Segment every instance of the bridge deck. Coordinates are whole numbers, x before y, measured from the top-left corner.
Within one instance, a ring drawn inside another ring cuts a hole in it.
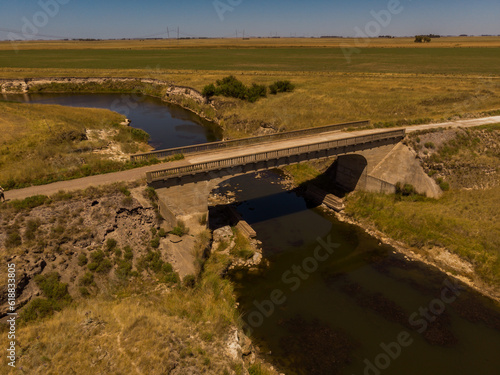
[[[328,132],[299,138],[280,140],[270,143],[266,143],[189,155],[183,161],[168,168],[152,172],[148,172],[148,182],[157,181],[174,176],[178,176],[195,172],[213,170],[219,168],[223,168],[266,160],[270,158],[279,158],[302,154],[306,152],[343,146],[348,146],[370,142],[383,139],[398,138],[404,138],[405,130],[382,130],[378,129],[367,134],[366,130],[362,131],[355,131],[347,133],[343,132]]]

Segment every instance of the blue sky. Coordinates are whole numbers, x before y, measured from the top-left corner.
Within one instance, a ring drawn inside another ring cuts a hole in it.
[[[9,31],[25,39],[62,38],[110,38],[167,37],[167,26],[170,31],[170,37],[176,37],[179,26],[181,36],[232,37],[238,32],[251,36],[289,35],[304,36],[339,35],[344,36],[356,36],[356,27],[364,31],[369,22],[379,22],[374,19],[373,13],[383,13],[387,15],[388,4],[394,2],[394,9],[402,10],[396,14],[391,14],[390,22],[372,30],[384,35],[407,36],[432,33],[444,35],[467,34],[471,35],[500,34],[500,0],[478,0],[474,1],[456,0],[401,0],[398,6],[398,0],[345,0],[341,1],[309,0],[194,0],[119,0],[1,0],[0,5],[0,39],[9,39]],[[51,4],[45,8],[42,4]],[[218,13],[214,4],[218,5]]]

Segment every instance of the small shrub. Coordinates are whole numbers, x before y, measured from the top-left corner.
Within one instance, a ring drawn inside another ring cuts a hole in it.
[[[165,262],[161,259],[161,255],[159,251],[150,252],[139,259],[138,268],[150,270],[154,272],[158,278],[159,282],[166,283],[171,283],[175,284],[179,283],[179,278],[178,274],[174,271],[172,265],[169,263]]]
[[[94,271],[99,267],[99,263],[95,262],[92,262],[88,264],[87,267],[90,271]]]
[[[132,263],[129,261],[124,260],[120,260],[118,263],[118,267],[115,271],[116,276],[121,279],[123,280],[127,280],[132,274]]]
[[[442,191],[446,191],[450,190],[450,186],[448,182],[444,181],[443,180],[440,184],[439,182],[439,187],[440,187]]]
[[[53,314],[53,312],[57,310],[57,307],[55,306],[53,301],[43,298],[36,298],[29,302],[29,303],[23,310],[21,314],[21,318],[26,322],[33,321],[47,317]]]
[[[244,100],[247,95],[247,87],[240,81],[235,77],[231,75],[231,76],[226,77],[221,80],[216,81],[217,86],[216,91],[216,95],[220,95],[228,97],[231,97]]]
[[[183,285],[185,288],[189,288],[191,289],[195,287],[196,283],[196,278],[195,276],[190,274],[185,276],[183,281]]]
[[[404,184],[404,185],[398,182],[396,185],[396,193],[397,195],[408,196],[415,195],[416,193],[416,191],[413,185],[409,184]]]
[[[247,93],[248,101],[252,103],[256,102],[259,98],[266,97],[267,95],[267,90],[266,86],[253,83],[251,87],[248,90],[248,95]]]
[[[108,259],[104,259],[102,262],[101,261],[95,271],[99,273],[107,273],[111,270],[112,266],[112,264],[110,260]]]
[[[281,81],[277,81],[273,83],[273,84],[269,86],[270,92],[271,94],[276,95],[277,93],[286,92],[292,92],[295,88],[295,86],[288,80],[285,80]]]
[[[232,255],[236,256],[245,260],[252,258],[254,255],[255,254],[253,250],[246,248],[239,248],[235,247],[231,252]]]
[[[34,279],[37,284],[47,298],[52,299],[59,301],[62,301],[70,299],[68,291],[68,284],[60,282],[60,275],[56,272],[46,274],[42,275],[37,275]]]
[[[125,254],[124,255],[124,259],[127,260],[132,260],[134,255],[133,254],[132,248],[130,246],[126,246],[124,249]]]
[[[30,209],[32,209],[38,207],[42,205],[47,201],[50,199],[46,196],[42,195],[39,195],[35,196],[29,197],[23,200],[15,200],[9,203],[17,210]]]
[[[158,196],[155,189],[152,187],[148,186],[144,191],[145,195],[151,202],[156,203]]]
[[[185,224],[182,220],[178,220],[180,221],[177,221],[177,226],[173,228],[173,230],[169,233],[171,233],[180,237],[181,237],[184,235],[189,233],[189,229],[187,228],[186,228]]]
[[[158,232],[158,236],[162,238],[165,238],[167,235],[167,231],[166,233],[165,229],[161,228],[160,229]]]
[[[99,263],[104,260],[105,256],[104,252],[101,250],[97,250],[99,251],[95,251],[90,254],[91,260],[94,262]]]
[[[206,225],[207,221],[207,214],[203,214],[199,219],[200,226],[201,225]]]
[[[128,189],[128,188],[123,186],[119,188],[120,192],[122,192],[125,196],[129,197],[131,194],[131,193]]]
[[[12,230],[9,232],[5,241],[5,247],[8,248],[14,248],[22,245],[22,239],[20,234],[18,230],[16,229],[17,230]]]
[[[435,144],[432,142],[426,142],[424,145],[425,147],[429,149],[433,149],[435,148]]]
[[[214,84],[213,83],[208,85],[207,85],[203,88],[202,93],[202,94],[205,98],[209,99],[215,95],[216,95],[217,90]]]
[[[110,238],[109,237],[106,241],[106,245],[105,246],[107,251],[110,251],[116,248],[117,244],[118,244],[116,239]]]
[[[86,272],[79,280],[79,285],[82,286],[96,286],[94,279],[94,275],[92,273],[88,272]]]
[[[83,266],[87,265],[88,261],[86,254],[81,253],[78,257],[78,265],[82,267]]]
[[[92,262],[87,265],[87,266],[90,271],[94,271],[100,273],[105,273],[109,272],[112,267],[111,261],[105,257],[105,255],[103,251],[102,250],[98,250],[91,253],[90,257],[91,257]]]
[[[157,249],[160,245],[160,237],[155,237],[151,240],[151,244],[150,242],[152,248]]]

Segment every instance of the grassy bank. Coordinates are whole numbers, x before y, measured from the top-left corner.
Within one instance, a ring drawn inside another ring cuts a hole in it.
[[[133,167],[127,160],[127,154],[149,150],[147,143],[149,136],[141,130],[119,125],[124,116],[107,110],[74,108],[52,105],[40,105],[0,102],[0,131],[2,138],[0,145],[0,185],[8,189],[52,182],[120,170]]]
[[[18,302],[32,298],[20,311],[16,332],[17,368],[31,374],[64,373],[131,373],[165,374],[178,367],[183,373],[234,374],[272,375],[276,374],[258,360],[252,364],[233,358],[228,352],[228,344],[234,337],[234,330],[241,327],[232,284],[223,276],[233,256],[217,252],[207,259],[200,257],[199,275],[180,280],[167,259],[172,246],[154,207],[140,204],[136,199],[140,195],[155,202],[150,190],[139,184],[116,184],[70,193],[60,193],[50,197],[40,196],[21,201],[13,201],[0,205],[0,267],[6,267],[6,258],[15,263],[19,275],[23,274],[25,285],[19,287]],[[197,234],[193,251],[201,255],[210,244],[210,232]],[[1,324],[0,333],[7,335],[7,325]],[[5,357],[0,360],[0,365],[8,369]],[[7,284],[7,278],[1,278],[0,288]],[[37,271],[37,267],[42,261],[48,264]]]
[[[473,265],[472,272],[466,270],[462,273],[475,280],[483,281],[500,291],[500,229],[499,225],[500,187],[498,176],[500,161],[499,143],[500,127],[496,124],[464,129],[447,129],[429,130],[410,134],[406,141],[418,153],[425,171],[445,190],[443,197],[437,200],[413,194],[408,196],[371,193],[358,191],[347,195],[345,213],[366,228],[374,228],[391,238],[402,242],[409,248],[436,263],[439,257],[441,249],[445,249]],[[319,186],[327,180],[321,174],[328,166],[328,162],[315,162],[286,167],[285,171],[292,177],[297,185],[312,181]]]
[[[418,197],[397,199],[393,196],[359,192],[348,197],[346,204],[346,213],[358,221],[368,226],[372,225],[377,229],[392,238],[401,241],[417,252],[424,251],[432,251],[433,247],[443,247],[465,259],[473,264],[477,275],[482,279],[498,287],[500,283],[500,229],[498,225],[500,218],[498,210],[500,206],[500,187],[487,190],[457,190],[446,192],[440,200],[429,199]]]

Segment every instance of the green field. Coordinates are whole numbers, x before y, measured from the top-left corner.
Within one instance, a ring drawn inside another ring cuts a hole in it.
[[[385,73],[426,74],[455,74],[500,75],[500,48],[370,48],[360,49],[358,53],[352,54],[350,63],[340,48],[233,48],[229,49],[213,48],[181,48],[175,49],[140,50],[106,49],[23,50],[16,52],[9,50],[0,50],[0,68],[31,68],[42,69],[46,68],[79,69],[142,69],[159,66],[163,69],[184,70],[226,70],[230,71],[311,72]]]
[[[246,41],[235,39],[193,40],[149,40],[80,42],[70,41],[32,42],[19,43],[17,52],[10,43],[0,43],[0,78],[57,77],[131,77],[159,79],[173,84],[192,87],[201,91],[205,85],[231,74],[249,86],[253,83],[269,85],[278,80],[291,80],[297,89],[293,92],[280,95],[270,95],[254,103],[217,97],[218,119],[224,130],[224,136],[234,138],[257,134],[260,125],[266,124],[275,128],[289,130],[349,121],[369,119],[377,126],[389,126],[446,121],[450,119],[489,116],[500,112],[500,38],[439,38],[426,45],[418,45],[408,38],[386,39],[374,39],[346,59],[342,48],[355,46],[360,42],[352,39],[253,39]],[[204,113],[205,117],[214,118],[213,113]]]

